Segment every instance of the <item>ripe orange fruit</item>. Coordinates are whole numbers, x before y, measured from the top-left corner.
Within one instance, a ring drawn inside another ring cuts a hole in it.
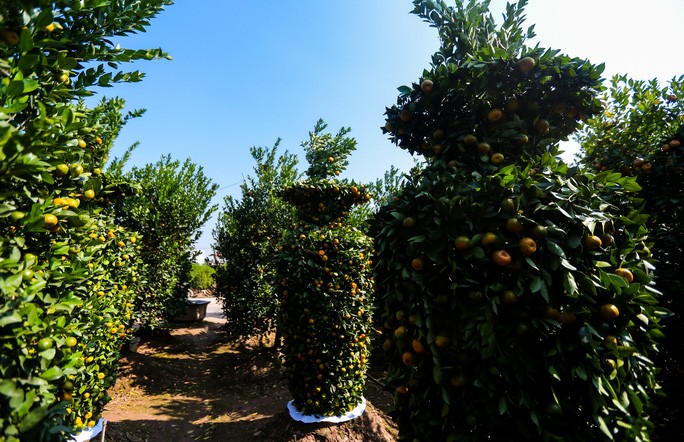
[[[487,116],[487,120],[490,122],[495,122],[499,121],[502,117],[503,113],[501,109],[496,108],[489,111]]]
[[[536,61],[531,57],[525,57],[518,62],[518,66],[521,72],[525,74],[529,72],[535,67],[536,63]]]
[[[600,315],[603,319],[607,320],[611,320],[616,318],[619,314],[619,309],[613,304],[605,304],[600,307]]]
[[[46,214],[44,217],[44,227],[46,228],[50,228],[56,226],[58,222],[58,219],[55,215],[51,214]]]
[[[498,250],[492,253],[492,259],[496,265],[504,267],[508,265],[509,264],[510,264],[512,259],[510,254],[507,251],[503,250]]]
[[[396,390],[397,393],[403,395],[407,394],[409,391],[408,387],[402,385],[397,387]]]
[[[433,89],[433,81],[426,79],[427,80],[423,80],[421,84],[421,89],[423,93],[430,93]]]
[[[488,247],[496,245],[498,242],[498,236],[494,233],[490,232],[486,232],[488,233],[485,233],[481,240],[482,245]]]
[[[412,260],[412,264],[411,264],[413,269],[419,271],[423,269],[424,267],[424,263],[422,259],[420,258],[415,258]]]
[[[589,235],[583,239],[583,247],[589,250],[594,250],[599,248],[603,245],[601,239],[597,236],[593,235]]]
[[[613,272],[617,275],[623,277],[626,281],[631,283],[634,279],[632,272],[628,269],[624,268],[618,268]]]
[[[411,344],[414,351],[419,354],[424,352],[425,350],[425,348],[423,344],[420,340],[416,339],[414,339]]]
[[[461,250],[464,251],[470,248],[470,238],[466,236],[458,236],[454,241],[454,245],[457,250]]]
[[[494,165],[500,165],[504,160],[504,155],[500,153],[494,153],[490,158],[490,162]]]
[[[680,140],[674,139],[668,143],[671,148],[676,148],[680,146],[681,144]]]
[[[402,354],[402,361],[405,365],[410,367],[410,366],[414,365],[414,357],[412,353],[410,352],[406,352]]]
[[[528,256],[536,252],[537,247],[536,243],[533,239],[528,237],[523,237],[519,243],[519,247],[520,251],[523,255]]]

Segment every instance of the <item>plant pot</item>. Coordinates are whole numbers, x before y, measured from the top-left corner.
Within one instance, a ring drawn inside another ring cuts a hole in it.
[[[200,322],[205,318],[206,314],[207,306],[210,302],[209,300],[189,299],[188,298],[187,303],[186,311],[182,314],[176,316],[172,318],[174,322]]]

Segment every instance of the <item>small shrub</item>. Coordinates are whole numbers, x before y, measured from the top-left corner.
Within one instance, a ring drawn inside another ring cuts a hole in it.
[[[189,280],[190,288],[194,290],[208,290],[213,286],[214,282],[215,269],[209,265],[193,263],[189,275]]]

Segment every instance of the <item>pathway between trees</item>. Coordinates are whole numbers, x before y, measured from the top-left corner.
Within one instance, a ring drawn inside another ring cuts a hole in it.
[[[304,425],[292,421],[285,407],[290,398],[278,359],[273,350],[254,340],[244,343],[229,342],[221,328],[225,320],[217,303],[213,299],[204,321],[196,324],[179,324],[172,327],[168,334],[144,338],[137,353],[126,353],[122,359],[117,383],[109,392],[113,398],[103,416],[107,419],[106,440],[115,442],[226,441],[357,441],[395,441],[396,430],[385,413],[391,409],[391,396],[373,382],[368,381],[366,397],[370,404],[364,416],[343,425]]]

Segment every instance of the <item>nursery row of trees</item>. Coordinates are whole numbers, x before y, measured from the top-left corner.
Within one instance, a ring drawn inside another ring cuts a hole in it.
[[[602,66],[524,43],[534,32],[523,29],[525,0],[509,6],[500,26],[488,11],[488,1],[457,1],[453,7],[440,0],[414,0],[415,13],[438,30],[442,45],[417,83],[400,87],[397,103],[387,109],[384,131],[401,148],[425,159],[403,182],[393,169],[374,187],[339,178],[356,146],[347,128],[331,135],[320,120],[303,146],[308,164],[305,176],[298,171],[296,157],[273,148],[252,148],[256,173],[241,186],[241,199],[228,198],[215,231],[216,249],[225,261],[216,268],[217,286],[232,334],[244,338],[279,331],[289,386],[297,409],[309,414],[338,415],[356,407],[362,399],[371,333],[380,333],[389,366],[388,386],[393,392],[402,440],[648,440],[653,432],[663,439],[680,434],[678,367],[682,364],[681,323],[669,316],[681,313],[681,190],[684,173],[683,78],[674,79],[666,86],[616,77],[606,92],[601,79]],[[98,87],[142,79],[142,73],[119,70],[123,62],[167,57],[161,50],[127,50],[114,45],[109,38],[142,30],[169,1],[57,1],[4,2],[0,6],[0,201],[0,438],[7,440],[57,440],[96,421],[108,399],[106,391],[114,382],[119,349],[129,339],[133,322],[156,328],[183,307],[191,269],[192,245],[214,208],[209,203],[217,188],[197,165],[164,157],[156,164],[124,170],[130,152],[108,164],[108,154],[123,124],[143,112],[124,113],[121,99],[104,100],[90,108],[81,99]],[[584,149],[579,166],[570,167],[558,159],[558,142],[576,133]]]
[[[94,88],[141,80],[142,73],[119,70],[123,62],[166,58],[161,50],[130,50],[115,46],[110,39],[142,30],[169,1],[78,2],[66,1],[1,2],[0,10],[0,294],[0,440],[62,440],[75,431],[95,425],[108,399],[107,390],[114,383],[120,348],[130,339],[133,324],[153,328],[175,314],[185,301],[193,247],[200,228],[214,209],[208,205],[216,189],[200,168],[190,162],[181,163],[164,156],[157,164],[123,171],[129,153],[107,166],[109,153],[118,134],[129,119],[142,115],[142,110],[123,114],[124,101],[106,98],[89,108],[82,99],[93,94]]]
[[[606,90],[600,75],[604,67],[524,43],[534,32],[523,29],[525,0],[508,6],[503,24],[497,25],[488,10],[488,2],[415,1],[415,13],[438,29],[442,46],[418,82],[401,87],[397,104],[387,110],[384,130],[399,147],[426,158],[400,186],[396,175],[388,177],[388,194],[351,223],[374,238],[374,288],[361,297],[374,296],[389,367],[388,387],[394,392],[401,438],[408,440],[542,439],[547,440],[648,440],[653,432],[664,441],[678,434],[681,388],[675,379],[682,360],[681,325],[671,314],[682,312],[680,262],[683,238],[678,234],[683,168],[683,77],[672,79],[666,86],[617,76]],[[319,382],[331,373],[320,353],[330,339],[315,325],[325,321],[335,329],[334,315],[318,304],[348,297],[340,284],[317,277],[318,263],[289,238],[302,229],[295,207],[286,203],[300,184],[295,157],[286,152],[277,157],[277,145],[270,150],[254,148],[255,174],[242,185],[242,200],[228,199],[215,232],[216,248],[226,260],[218,269],[217,293],[223,300],[229,328],[238,337],[265,335],[275,329],[286,336],[291,332],[291,291],[281,275],[303,274],[283,263],[299,262],[315,286],[297,286],[298,317],[313,322],[298,329],[295,342],[285,338],[283,350],[289,367],[294,359],[299,374],[322,363]],[[318,407],[323,386],[305,375],[290,387],[300,409],[324,414],[341,410]],[[583,147],[578,166],[568,166],[559,159],[559,142],[574,134]],[[310,161],[309,177],[338,160],[332,153]],[[319,200],[302,190],[296,203],[319,204]],[[357,315],[350,314],[337,328],[354,330]],[[337,393],[325,396],[332,401],[344,394],[335,383]],[[350,391],[362,384],[349,382]],[[324,242],[319,250],[329,256]]]

